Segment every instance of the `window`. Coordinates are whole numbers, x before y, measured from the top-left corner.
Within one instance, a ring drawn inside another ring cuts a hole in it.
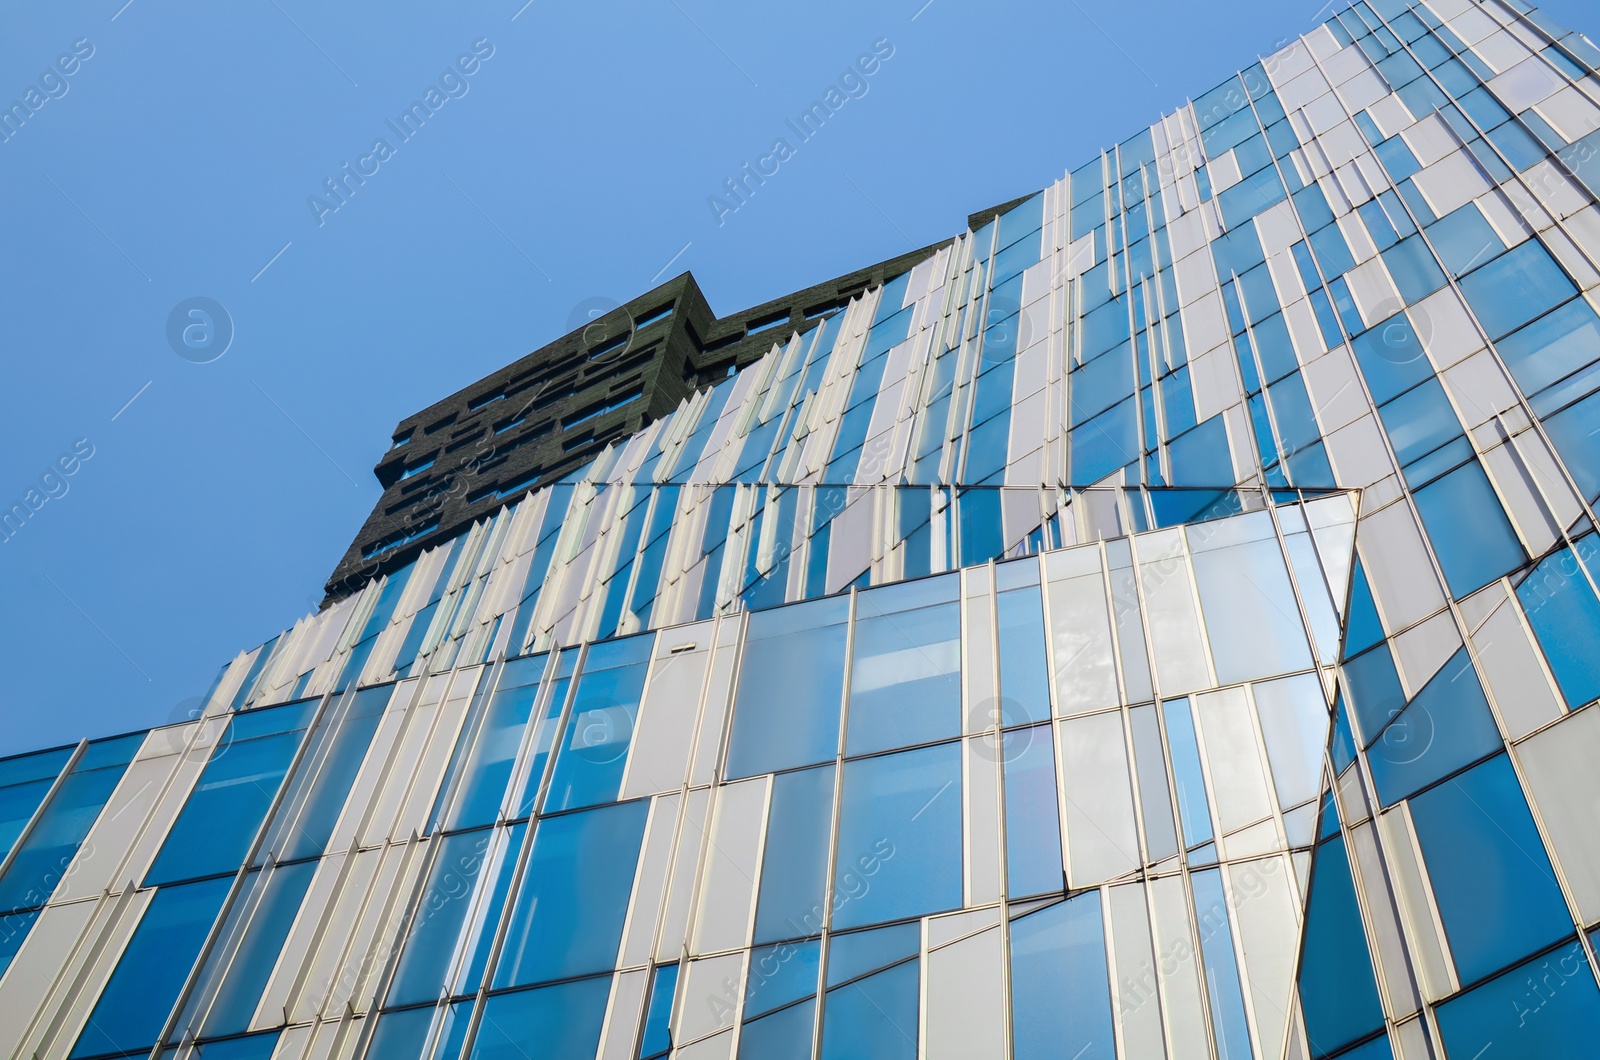
[[[242,1034],[248,1029],[319,863],[314,860],[276,868],[267,873],[253,872],[242,893],[258,900],[253,903],[246,897],[235,902],[230,911],[230,922],[223,938],[238,926],[235,922],[249,910],[250,920],[225,970],[216,966],[220,950],[215,952],[207,967],[222,980],[201,1032],[208,1037]]]
[[[1474,460],[1414,493],[1415,501],[1453,596],[1460,599],[1523,564],[1527,558],[1483,469]]]
[[[196,878],[217,873],[233,873],[242,864],[290,766],[317,705],[316,700],[235,715],[222,741],[217,745],[146,877],[146,885]]]
[[[1440,914],[1461,981],[1469,982],[1493,973],[1572,932],[1573,924],[1509,760],[1502,754],[1412,799],[1411,811]]]
[[[1461,285],[1469,303],[1493,339],[1498,339],[1569,299],[1579,292],[1550,254],[1537,239],[1531,239],[1461,279]]]
[[[1059,817],[1054,748],[1049,724],[1006,732],[1002,739],[1005,799],[1007,871],[1007,892],[1011,898],[1060,891],[1065,887]]]
[[[1084,1060],[1116,1060],[1100,892],[1092,891],[1016,918],[1011,923],[1010,975],[1015,1060],[1052,1060],[1061,1056]]]
[[[654,636],[648,635],[591,645],[577,684],[543,812],[580,807],[615,800],[619,792],[642,697]]]
[[[1000,723],[1007,726],[1049,719],[1051,712],[1048,685],[1049,670],[1044,635],[1044,619],[1039,586],[1035,584],[998,593],[997,600],[1000,684]],[[1037,567],[1031,559],[1026,565],[1036,578]],[[1008,569],[1000,566],[996,574],[1003,577]]]
[[[963,891],[961,745],[950,743],[855,761],[845,765],[834,885],[833,924],[840,928],[857,927],[961,906]]]
[[[512,912],[506,940],[494,978],[495,987],[530,984],[612,969],[616,959],[648,809],[648,801],[619,804],[540,820],[525,875]]]
[[[834,800],[835,766],[828,766],[777,775],[774,781],[758,900],[754,939],[758,944],[820,933],[826,922],[826,892]]]
[[[1593,646],[1600,641],[1600,604],[1590,583],[1591,572],[1596,570],[1597,539],[1592,533],[1577,541],[1576,549],[1560,549],[1540,563],[1517,590],[1518,598],[1569,707],[1575,709],[1600,696],[1600,662],[1595,659]]]
[[[1600,1022],[1600,994],[1580,943],[1573,941],[1440,1005],[1437,1014],[1444,1045],[1452,1057],[1490,1056],[1494,1042],[1514,1043],[1518,1054],[1531,1057],[1579,1056],[1593,1049],[1594,1029]]]
[[[1466,649],[1462,647],[1383,730],[1369,750],[1368,758],[1381,804],[1387,806],[1462,767],[1501,748],[1499,732]]]
[[[303,783],[285,801],[279,835],[271,836],[266,846],[279,861],[318,856],[324,853],[395,686],[363,689],[346,698],[319,728],[319,736],[329,742],[313,774],[302,770]]]
[[[1384,1021],[1345,846],[1333,820],[1334,837],[1323,842],[1314,854],[1298,981],[1308,1037],[1315,1057],[1322,1057],[1382,1027]]]
[[[111,1053],[120,1055],[149,1050],[156,1042],[234,880],[229,876],[197,883],[163,887],[152,898],[70,1054],[73,1059]]]
[[[537,698],[547,658],[543,654],[508,661],[499,678],[499,685],[485,708],[476,722],[469,720],[452,766],[453,795],[441,822],[443,828],[458,829],[493,823],[498,817],[532,709]],[[562,662],[568,662],[571,653],[563,653]],[[546,720],[545,731],[554,724]],[[536,787],[540,780],[535,776],[532,781]],[[555,710],[561,710],[557,700]]]
[[[80,847],[123,775],[127,765],[144,741],[143,734],[91,744],[39,815],[0,880],[0,912],[10,912],[40,905],[50,898],[76,856]]]
[[[846,754],[855,755],[953,737],[961,732],[961,628],[957,580],[953,575],[872,590],[858,594],[852,657]]]
[[[1299,609],[1270,513],[1258,512],[1229,520],[1188,527],[1187,533],[1193,553],[1194,570],[1218,681],[1223,685],[1311,668],[1312,661]]]
[[[727,760],[727,780],[831,760],[837,755],[840,710],[843,688],[848,598],[832,598],[750,614],[742,658]]]
[[[612,979],[607,976],[491,997],[485,1003],[481,1023],[468,1060],[527,1060],[529,1043],[538,1043],[537,1054],[541,1060],[592,1060],[597,1051]]]

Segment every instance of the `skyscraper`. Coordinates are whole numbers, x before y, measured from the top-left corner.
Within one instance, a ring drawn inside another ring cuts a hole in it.
[[[1365,0],[1028,198],[977,214],[953,240],[719,321],[682,276],[401,424],[378,472],[386,493],[332,579],[324,609],[224,666],[193,721],[0,762],[0,1057],[776,1059],[781,1058],[1445,1058],[1586,1056],[1600,1031],[1594,928],[1600,921],[1600,661],[1600,440],[1600,50],[1516,0]]]

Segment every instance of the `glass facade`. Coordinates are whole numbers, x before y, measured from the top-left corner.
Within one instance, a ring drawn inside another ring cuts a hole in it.
[[[1365,0],[829,316],[603,454],[228,664],[195,721],[0,761],[0,1057],[248,1060],[1067,1058],[1214,1060],[1429,1060],[1588,1055],[1599,1032],[1600,668],[1600,401],[1600,50],[1517,0]]]

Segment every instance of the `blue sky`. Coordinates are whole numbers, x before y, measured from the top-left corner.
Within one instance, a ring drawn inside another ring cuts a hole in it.
[[[724,314],[953,234],[969,212],[1037,189],[1320,20],[1311,0],[1234,0],[1230,3],[922,0],[753,5],[710,0],[317,5],[300,0],[102,0],[70,5],[33,2],[11,7],[0,49],[0,102],[37,90],[46,101],[0,148],[0,316],[5,321],[4,415],[0,417],[0,509],[36,490],[50,498],[1,547],[0,754],[163,723],[183,713],[223,662],[314,608],[323,582],[380,493],[371,471],[396,421],[567,331],[574,309],[595,296],[622,301],[687,268]],[[755,163],[831,85],[856,94],[736,212],[721,215],[710,201],[745,163]],[[180,357],[168,341],[168,316],[190,297],[211,298],[232,321],[231,344]],[[390,125],[432,87],[448,102],[406,141]],[[345,163],[370,173],[335,211],[323,183],[346,175]],[[1594,28],[1584,0],[1557,0],[1545,9],[1571,26]],[[861,84],[841,78],[874,45],[885,58]]]

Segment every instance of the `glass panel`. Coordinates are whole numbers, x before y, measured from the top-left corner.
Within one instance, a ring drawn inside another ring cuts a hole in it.
[[[960,907],[963,893],[962,806],[960,744],[950,743],[845,764],[833,901],[833,924],[843,929]]]
[[[1484,471],[1475,460],[1414,493],[1417,506],[1453,596],[1459,599],[1523,564],[1527,558]]]
[[[1054,1060],[1065,1056],[1082,1060],[1116,1060],[1102,912],[1099,891],[1092,891],[1015,919],[1011,924],[1010,966],[1015,1060]]]
[[[438,840],[440,846],[427,884],[418,902],[403,943],[404,947],[388,996],[390,1006],[437,999],[448,982],[478,879],[491,844],[492,830],[480,830],[451,836]]]
[[[1180,816],[1186,848],[1192,848],[1213,839],[1213,831],[1190,704],[1187,699],[1167,700],[1163,708]]]
[[[1495,344],[1524,394],[1532,395],[1594,361],[1600,354],[1600,320],[1585,300],[1577,299]]]
[[[777,775],[774,780],[755,924],[755,941],[759,943],[818,934],[825,924],[829,845],[833,815],[835,766],[830,766]]]
[[[636,722],[654,636],[646,635],[591,646],[578,681],[543,812],[580,807],[617,799]]]
[[[742,1028],[738,1054],[739,1060],[811,1060],[817,1001],[813,998],[804,1002],[749,1022]]]
[[[481,1024],[469,1060],[527,1060],[530,1043],[537,1043],[538,1060],[593,1060],[597,1051],[612,979],[607,976],[492,997],[485,1002]]]
[[[1509,1055],[1528,1057],[1580,1056],[1594,1049],[1595,1028],[1600,1025],[1600,994],[1580,943],[1575,942],[1531,961],[1440,1005],[1437,1011],[1441,1035],[1450,1057],[1493,1057],[1496,1043]]]
[[[21,947],[39,914],[38,910],[24,913],[0,916],[0,976],[4,975],[7,968]]]
[[[727,757],[726,778],[733,779],[830,760],[837,754],[839,719],[843,687],[848,598],[832,598],[750,614]]]
[[[1298,982],[1308,1036],[1314,1057],[1321,1057],[1383,1026],[1383,1018],[1344,842],[1337,837],[1322,844],[1315,854]]]
[[[832,935],[829,944],[826,986],[830,988],[873,971],[885,968],[918,953],[921,945],[921,922],[912,922],[877,929]]]
[[[290,766],[316,702],[271,708],[235,716],[223,741],[219,742],[145,879],[146,885],[235,871],[242,864]]]
[[[198,883],[160,888],[152,898],[70,1055],[75,1058],[111,1053],[145,1052],[154,1045],[234,880],[220,878]]]
[[[1008,731],[1003,737],[1007,866],[1007,892],[1010,897],[1061,891],[1065,887],[1059,818],[1054,750],[1050,725]]]
[[[918,992],[919,986],[918,962],[913,960],[845,986],[829,991],[825,1002],[820,1060],[853,1060],[869,1056],[875,1060],[915,1060],[918,1054],[917,1045],[919,1006]]]
[[[504,948],[494,976],[495,987],[526,984],[612,969],[616,959],[649,804],[647,799],[541,820],[534,838],[533,849],[513,911]]]
[[[1196,580],[1218,680],[1223,685],[1310,668],[1312,662],[1299,609],[1269,512],[1260,512],[1188,528]]]
[[[1380,802],[1386,807],[1454,771],[1501,748],[1500,734],[1466,648],[1461,648],[1384,730],[1369,750],[1368,758]]]
[[[1498,339],[1567,300],[1577,293],[1577,289],[1538,239],[1531,239],[1480,268],[1460,281],[1468,302],[1493,339]]]
[[[73,748],[64,748],[32,755],[0,761],[0,859],[4,858],[45,797],[60,771],[71,756]]]
[[[854,755],[958,736],[961,729],[961,628],[956,579],[952,576],[889,587],[859,594],[853,646],[846,753]]]
[[[1573,924],[1509,760],[1502,754],[1412,799],[1411,811],[1433,889],[1461,980],[1467,982],[1488,975],[1573,931]]]
[[[82,763],[67,777],[40,815],[0,881],[0,911],[19,910],[42,904],[49,899],[72,863],[82,843],[125,772],[125,764],[120,763],[103,768],[82,770],[89,760],[87,752]]]
[[[1232,934],[1219,870],[1212,869],[1191,874],[1191,880],[1204,964],[1204,974],[1212,1019],[1212,1027],[1219,1060],[1251,1060],[1253,1055]]]
[[[254,907],[248,929],[228,967],[209,1012],[202,1032],[206,1037],[239,1034],[247,1031],[317,867],[317,861],[276,868],[267,879],[259,903]],[[242,903],[235,902],[234,910],[243,911]]]
[[[1040,589],[1034,586],[999,593],[997,597],[998,626],[1000,655],[1001,723],[1005,726],[1045,720],[1051,716],[1048,686],[1048,663],[1044,638],[1044,619]]]
[[[752,950],[749,975],[746,982],[744,1016],[754,1017],[815,994],[821,969],[821,941],[815,939],[805,942],[780,944]]]
[[[284,800],[286,807],[294,807],[295,814],[285,835],[275,836],[268,845],[280,861],[295,860],[324,853],[392,693],[393,685],[358,690],[347,711],[326,723],[331,745],[318,773],[307,781],[311,789],[306,795]]]
[[[657,967],[653,977],[647,1007],[646,1020],[638,1055],[643,1060],[654,1060],[667,1056],[673,1044],[670,1025],[675,992],[679,974],[679,965],[675,963]]]
[[[1597,540],[1592,534],[1578,541],[1577,551],[1562,549],[1541,562],[1517,590],[1517,595],[1568,705],[1575,709],[1600,695],[1600,661],[1592,649],[1600,639],[1600,601],[1591,587],[1585,567],[1595,569],[1592,559]]]
[[[451,830],[492,823],[497,819],[531,712],[538,695],[547,657],[539,655],[508,662],[477,730],[464,745],[469,748],[453,767],[457,791],[442,826]]]

